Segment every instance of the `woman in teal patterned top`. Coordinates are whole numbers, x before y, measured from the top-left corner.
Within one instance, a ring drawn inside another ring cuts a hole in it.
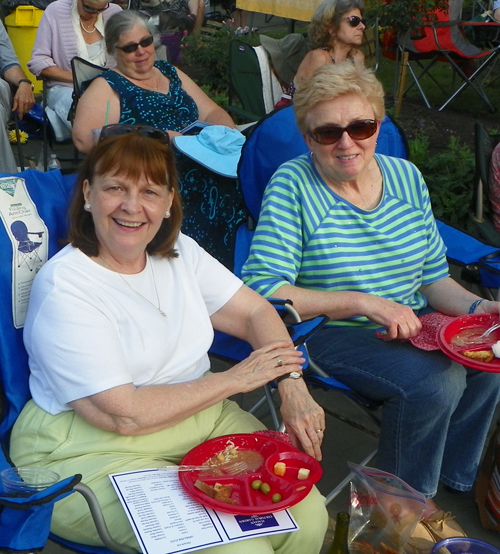
[[[123,11],[110,18],[105,28],[106,47],[109,54],[115,55],[117,64],[115,69],[107,71],[93,81],[83,95],[79,102],[73,127],[73,139],[78,149],[83,152],[88,152],[93,145],[92,130],[100,128],[105,124],[121,123],[149,125],[169,132],[172,138],[190,124],[197,120],[234,127],[231,117],[205,94],[187,75],[165,61],[154,62],[154,37],[143,17],[132,11]]]
[[[280,166],[267,186],[249,258],[243,269],[243,280],[262,295],[290,299],[303,318],[325,313],[333,320],[308,341],[309,355],[325,370],[357,392],[384,405],[377,467],[402,478],[428,498],[423,523],[434,538],[462,534],[459,525],[449,520],[433,501],[440,481],[454,490],[465,491],[472,489],[488,429],[500,396],[500,375],[465,368],[438,351],[419,350],[406,340],[417,335],[422,326],[417,315],[433,310],[454,316],[470,313],[499,313],[500,303],[481,299],[450,279],[443,241],[437,230],[424,180],[416,167],[405,160],[374,154],[380,123],[384,116],[383,88],[372,72],[357,64],[330,64],[320,67],[294,96],[294,108],[299,128],[311,152]],[[386,340],[380,340],[374,331],[384,327]]]

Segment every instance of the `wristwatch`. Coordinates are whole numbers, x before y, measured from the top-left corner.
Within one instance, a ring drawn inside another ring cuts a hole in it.
[[[20,79],[17,84],[18,87],[21,84],[19,83],[25,82],[29,84],[30,84],[32,91],[34,91],[34,85],[30,80],[26,79]]]
[[[297,380],[303,378],[303,376],[302,372],[297,371],[293,371],[293,372],[281,376],[276,379],[276,383],[278,383],[285,379],[291,378],[289,379]]]

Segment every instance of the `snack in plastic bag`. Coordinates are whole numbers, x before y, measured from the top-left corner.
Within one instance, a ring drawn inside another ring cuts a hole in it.
[[[349,549],[351,553],[370,554],[399,554],[403,552],[404,548],[425,510],[426,506],[425,497],[399,478],[391,474],[376,469],[349,463],[349,467],[354,476],[351,482],[349,543]]]

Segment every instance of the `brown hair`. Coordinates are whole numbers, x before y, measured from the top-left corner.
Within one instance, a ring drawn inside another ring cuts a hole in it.
[[[354,9],[358,8],[363,16],[364,12],[364,4],[363,0],[323,0],[316,9],[311,19],[308,31],[309,45],[311,49],[328,47],[332,37],[331,33],[333,29],[333,38],[334,38],[345,15]]]
[[[123,136],[106,138],[95,145],[83,162],[75,185],[72,201],[69,208],[69,217],[70,223],[68,239],[71,244],[93,258],[99,254],[99,242],[96,235],[92,214],[84,209],[83,183],[87,179],[91,186],[96,175],[122,175],[131,179],[138,179],[143,175],[153,183],[163,185],[174,192],[172,205],[170,209],[171,217],[164,219],[159,230],[146,249],[149,254],[164,257],[177,257],[174,246],[181,228],[182,212],[174,154],[170,148],[158,141],[143,136],[136,132],[132,132]]]

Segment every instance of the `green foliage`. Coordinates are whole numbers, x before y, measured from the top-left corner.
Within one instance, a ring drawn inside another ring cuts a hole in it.
[[[446,150],[434,156],[429,156],[429,138],[421,133],[413,140],[409,141],[410,149],[410,158],[422,173],[429,189],[434,216],[445,221],[465,228],[473,196],[473,184],[475,165],[474,154],[468,146],[460,144],[456,137],[452,137]]]
[[[206,85],[202,85],[202,90],[217,104],[224,109],[229,103],[229,99],[227,91],[221,91],[209,89],[211,88]]]
[[[403,33],[417,29],[421,27],[425,24],[436,20],[435,10],[448,10],[448,0],[393,0],[389,3],[384,0],[366,0],[367,16],[371,18],[379,17],[379,26],[393,29],[399,33]]]
[[[195,79],[200,86],[206,85],[212,91],[229,91],[229,51],[230,43],[234,35],[231,30],[224,26],[217,30],[213,30],[210,34],[196,33],[190,36],[187,40],[183,52],[185,64],[199,69],[199,74]]]

